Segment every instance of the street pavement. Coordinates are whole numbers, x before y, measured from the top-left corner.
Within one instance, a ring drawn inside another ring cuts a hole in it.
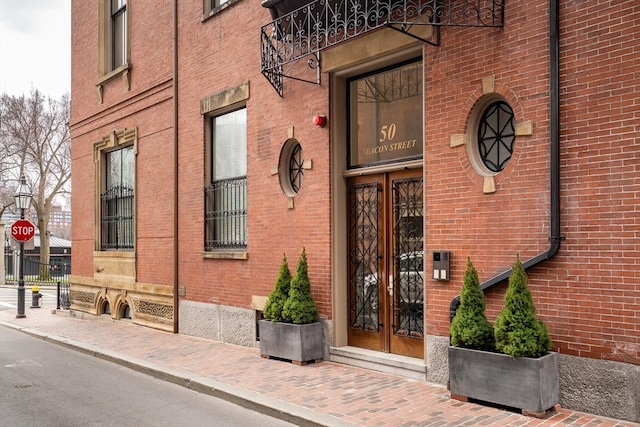
[[[17,286],[5,285],[7,286],[0,286],[0,310],[17,307]],[[57,299],[57,290],[55,286],[42,286],[39,293],[43,296],[39,303],[48,306],[54,305],[54,309]],[[32,304],[32,297],[31,286],[25,286],[25,308],[28,309]]]
[[[384,427],[435,426],[439,427],[470,426],[502,427],[533,426],[640,427],[637,423],[592,415],[561,408],[540,419],[501,409],[451,399],[445,386],[326,361],[300,366],[288,362],[261,358],[259,349],[240,346],[178,334],[168,333],[137,325],[125,320],[113,321],[107,317],[94,317],[57,309],[55,305],[45,303],[42,308],[26,309],[27,318],[15,319],[16,308],[1,307],[0,324],[122,365],[167,381],[218,397],[301,426],[361,426]]]

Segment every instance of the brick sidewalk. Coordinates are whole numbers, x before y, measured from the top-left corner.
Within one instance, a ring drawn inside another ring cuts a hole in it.
[[[640,427],[640,424],[561,409],[545,419],[532,418],[508,411],[450,399],[447,389],[439,385],[326,361],[305,366],[261,358],[258,349],[239,346],[177,334],[173,334],[135,325],[126,321],[113,321],[101,318],[82,319],[69,316],[68,312],[57,311],[52,306],[39,309],[28,309],[24,319],[15,319],[15,309],[0,311],[0,325],[19,329],[51,341],[57,342],[191,388],[220,397],[300,425],[353,426],[487,426],[492,427],[539,426]]]

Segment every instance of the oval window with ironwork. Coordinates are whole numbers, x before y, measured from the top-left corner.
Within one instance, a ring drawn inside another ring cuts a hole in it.
[[[513,111],[509,104],[504,101],[500,100],[491,103],[484,109],[478,123],[477,140],[478,154],[484,166],[490,171],[496,173],[502,171],[512,156],[515,139],[515,120]]]
[[[304,173],[304,160],[301,146],[298,141],[292,138],[286,141],[281,152],[279,162],[279,176],[281,186],[286,195],[292,197],[301,189]]]

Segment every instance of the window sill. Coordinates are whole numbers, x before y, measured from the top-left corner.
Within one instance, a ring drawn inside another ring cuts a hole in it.
[[[96,87],[98,91],[99,103],[102,104],[103,100],[103,85],[110,81],[115,79],[121,76],[123,81],[125,91],[129,92],[130,86],[130,80],[129,71],[131,67],[131,63],[126,63],[114,70],[100,77],[96,83]]]
[[[130,64],[126,63],[114,70],[107,73],[99,78],[96,84],[96,86],[101,85],[113,79],[114,79],[130,69]]]
[[[206,251],[202,253],[202,259],[223,259],[244,260],[248,259],[248,251],[236,250],[237,251],[229,250],[218,250],[214,251]]]

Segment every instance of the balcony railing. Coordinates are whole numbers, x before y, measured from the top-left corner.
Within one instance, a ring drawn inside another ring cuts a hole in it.
[[[440,35],[439,28],[443,26],[487,27],[502,27],[504,22],[504,0],[297,0],[265,0],[262,5],[270,8],[275,19],[261,28],[261,71],[280,95],[283,95],[283,77],[320,84],[319,52],[323,50],[358,36],[383,27],[391,28],[434,45],[439,45]],[[316,72],[315,80],[300,77],[290,72],[301,59],[306,59],[307,65]],[[435,28],[435,40],[425,40],[411,33],[411,28],[417,25],[429,25]]]

